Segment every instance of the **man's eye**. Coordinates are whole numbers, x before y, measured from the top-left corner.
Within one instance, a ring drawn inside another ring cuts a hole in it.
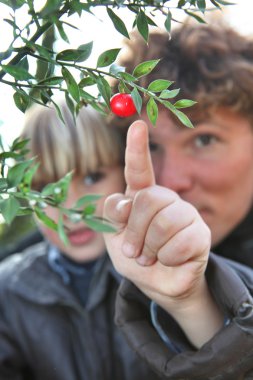
[[[195,142],[196,147],[200,148],[203,147],[210,145],[216,142],[217,141],[216,137],[210,134],[204,134],[196,137],[194,142]]]
[[[90,186],[98,182],[104,178],[105,174],[101,172],[95,172],[93,173],[88,174],[84,177],[84,181],[83,179],[85,185]]]
[[[151,141],[149,143],[149,148],[150,152],[156,152],[158,151],[160,147],[159,144],[155,143]]]

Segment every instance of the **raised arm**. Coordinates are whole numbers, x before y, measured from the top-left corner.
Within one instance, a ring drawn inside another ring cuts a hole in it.
[[[105,238],[108,252],[117,271],[134,283],[140,290],[170,313],[178,322],[191,342],[197,347],[201,346],[213,336],[222,326],[223,318],[208,289],[204,274],[206,268],[210,247],[210,231],[194,207],[180,198],[176,193],[170,190],[156,185],[148,144],[148,126],[142,121],[135,121],[129,129],[127,141],[125,174],[127,189],[125,194],[115,194],[107,198],[105,205],[105,217],[115,225],[118,231],[114,234],[105,234]]]

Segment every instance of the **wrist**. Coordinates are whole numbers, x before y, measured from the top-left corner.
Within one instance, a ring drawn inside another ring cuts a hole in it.
[[[168,297],[162,297],[156,302],[174,318],[183,330],[189,340],[194,346],[198,348],[200,347],[209,340],[221,329],[224,324],[224,317],[214,300],[208,288],[205,278],[203,277],[202,281],[195,290],[195,291],[190,294],[179,299],[172,299]]]

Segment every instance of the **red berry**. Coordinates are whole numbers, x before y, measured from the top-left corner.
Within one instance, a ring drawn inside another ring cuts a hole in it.
[[[120,117],[128,117],[134,115],[137,111],[131,95],[126,93],[117,93],[111,98],[110,102],[110,106],[113,113]]]

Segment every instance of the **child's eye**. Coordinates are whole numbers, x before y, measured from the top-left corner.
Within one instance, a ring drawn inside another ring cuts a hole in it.
[[[201,148],[207,146],[208,146],[216,142],[217,142],[217,138],[211,134],[204,134],[197,136],[194,141],[195,144],[197,148]]]
[[[100,171],[96,172],[95,172],[87,174],[84,178],[83,181],[86,186],[90,186],[98,182],[104,178],[105,174],[102,172],[98,172]]]

